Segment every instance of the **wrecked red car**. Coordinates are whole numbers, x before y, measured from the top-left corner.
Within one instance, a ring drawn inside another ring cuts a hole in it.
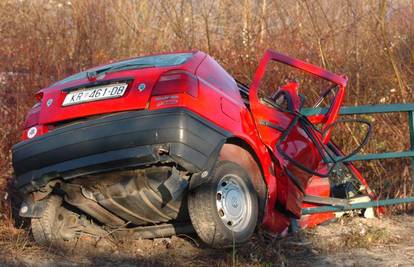
[[[21,141],[13,147],[13,165],[15,173],[15,185],[25,197],[19,212],[22,217],[31,218],[31,230],[36,241],[43,244],[70,243],[84,234],[100,237],[111,234],[152,238],[195,231],[204,242],[213,247],[226,247],[247,241],[256,229],[260,228],[272,234],[283,233],[294,220],[302,226],[311,226],[334,217],[333,213],[301,216],[301,207],[322,203],[331,197],[340,198],[364,194],[360,189],[359,172],[349,163],[340,163],[345,156],[331,140],[331,132],[345,94],[347,79],[316,66],[269,50],[261,60],[250,87],[237,82],[211,57],[202,52],[183,52],[139,57],[96,67],[69,77],[39,91],[36,95],[37,102],[27,115]],[[287,79],[262,90],[266,68],[270,62],[279,62],[330,83],[329,88],[319,88],[320,94],[311,106],[316,107],[327,102],[327,111],[324,115],[304,116],[299,112],[307,100],[301,92],[301,82],[294,79]]]

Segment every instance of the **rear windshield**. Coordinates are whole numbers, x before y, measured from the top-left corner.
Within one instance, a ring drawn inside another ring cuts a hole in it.
[[[126,67],[130,65],[132,67],[127,69],[136,69],[148,67],[163,67],[180,65],[188,61],[192,57],[193,53],[178,53],[176,54],[167,54],[151,56],[147,56],[131,59],[121,61],[90,69],[70,76],[53,84],[52,86],[59,85],[87,77],[87,72],[95,71],[100,73],[100,70],[103,70],[111,68],[121,68],[124,66]],[[135,63],[137,65],[134,68]]]

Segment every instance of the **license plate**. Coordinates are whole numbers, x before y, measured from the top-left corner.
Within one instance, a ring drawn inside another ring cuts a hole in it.
[[[120,83],[118,84],[114,84],[96,87],[89,88],[76,91],[67,94],[63,102],[62,106],[66,106],[89,102],[107,99],[113,98],[117,98],[123,96],[127,88],[128,84],[124,83]]]

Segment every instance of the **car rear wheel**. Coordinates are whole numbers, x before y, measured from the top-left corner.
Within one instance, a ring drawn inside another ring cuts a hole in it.
[[[257,195],[250,178],[247,173],[241,166],[229,161],[218,161],[209,181],[192,191],[188,198],[188,205],[190,218],[195,229],[200,238],[207,244],[215,248],[227,247],[247,241],[254,232],[258,218],[258,200]]]
[[[74,214],[62,206],[62,198],[56,195],[52,195],[46,200],[44,214],[39,218],[31,218],[31,228],[33,236],[36,242],[41,245],[51,246],[58,247],[65,247],[71,244],[76,241],[76,237],[75,232],[65,227],[66,221],[75,219]]]

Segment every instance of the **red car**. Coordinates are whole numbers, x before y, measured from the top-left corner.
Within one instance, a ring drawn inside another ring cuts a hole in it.
[[[27,116],[21,141],[13,147],[13,164],[16,178],[15,185],[25,196],[19,216],[31,218],[33,236],[38,243],[54,245],[73,242],[83,234],[99,236],[109,233],[154,237],[194,230],[204,242],[214,247],[225,247],[247,241],[258,226],[273,234],[284,232],[294,218],[303,226],[313,225],[333,217],[332,213],[301,218],[302,206],[319,202],[310,200],[304,205],[304,196],[347,198],[350,191],[359,189],[332,182],[332,170],[341,165],[333,159],[343,155],[330,140],[330,130],[336,119],[344,97],[347,79],[318,67],[269,50],[263,57],[250,87],[237,82],[211,57],[202,52],[185,52],[139,57],[101,66],[73,75],[39,91],[36,95],[37,102]],[[301,115],[300,111],[305,100],[301,94],[299,82],[291,80],[264,91],[260,90],[268,63],[273,61],[280,62],[332,83],[320,96],[313,106],[328,101],[329,105],[327,114],[308,117]],[[359,175],[351,164],[352,176]]]

